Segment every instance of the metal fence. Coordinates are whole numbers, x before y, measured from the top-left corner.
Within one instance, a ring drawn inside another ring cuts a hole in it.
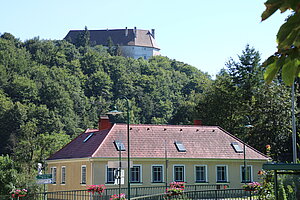
[[[172,200],[182,199],[189,200],[212,200],[217,199],[230,200],[234,199],[235,200],[256,200],[259,198],[252,193],[254,192],[246,191],[242,189],[213,189],[215,190],[192,191],[186,191],[181,195],[177,195],[169,197],[165,197],[165,193],[146,195],[130,198],[133,200],[167,200],[165,199]],[[30,199],[39,200],[109,200],[111,195],[106,193],[100,196],[98,195],[94,195],[83,190],[84,191],[77,191],[61,192],[49,193],[42,195],[35,195]]]
[[[183,195],[177,195],[169,197],[166,197],[165,194],[161,194],[151,195],[139,197],[132,198],[132,200],[196,200],[215,200],[219,199],[226,200],[256,200],[260,199],[256,196],[255,196],[253,192],[249,191],[245,191],[242,189],[224,189],[220,190],[212,190],[196,191],[192,191],[184,192]]]
[[[177,195],[173,197],[168,197],[168,199],[188,199],[186,200],[195,199],[229,199],[242,200],[249,199],[254,200],[256,199],[251,192],[240,189],[225,189],[229,185],[208,184],[203,185],[186,185],[184,195]],[[108,188],[100,195],[96,193],[94,194],[90,193],[85,190],[62,191],[52,192],[36,193],[34,194],[30,193],[25,197],[20,198],[20,200],[109,200],[113,194],[119,194],[119,188]],[[154,187],[131,187],[131,199],[149,200],[151,199],[156,200],[160,200],[165,199],[165,194],[166,186],[158,186]],[[12,200],[11,195],[0,195],[0,200]],[[121,188],[120,192],[125,194],[128,192],[127,188]]]
[[[101,195],[88,193],[87,190],[83,190],[63,191],[52,192],[40,193],[34,194],[33,199],[40,200],[94,200],[108,200],[110,199],[112,195],[122,193],[126,194],[128,192],[127,188],[121,188],[121,191],[119,191],[119,188],[108,188],[104,190],[104,191]],[[147,195],[162,194],[165,192],[166,188],[165,186],[158,186],[154,187],[132,187],[130,192],[132,197],[147,196]],[[210,184],[206,184],[204,185],[186,185],[185,187],[185,191],[192,191],[213,190],[218,190],[222,189],[228,185]]]

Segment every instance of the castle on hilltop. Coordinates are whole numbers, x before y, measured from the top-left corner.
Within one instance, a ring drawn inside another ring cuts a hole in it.
[[[108,46],[108,40],[112,40],[113,44],[119,46],[122,56],[127,57],[131,57],[137,59],[141,57],[145,59],[148,59],[153,56],[160,55],[159,48],[155,41],[155,29],[150,30],[152,31],[147,30],[137,29],[135,26],[134,29],[128,29],[127,27],[124,29],[116,29],[94,30],[89,30],[90,38],[90,43],[97,45]],[[85,31],[83,30],[70,30],[68,34],[64,38],[70,41],[76,41],[79,36]]]

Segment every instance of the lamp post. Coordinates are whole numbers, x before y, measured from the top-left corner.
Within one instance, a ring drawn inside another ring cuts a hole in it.
[[[118,181],[119,187],[119,198],[120,200],[121,192],[121,150],[122,146],[121,148],[121,143],[118,144],[119,158],[119,162],[118,175],[118,179],[119,183]]]
[[[244,176],[244,182],[245,184],[248,180],[246,179],[248,178],[247,175],[247,170],[246,155],[246,146],[244,141],[243,143],[243,147],[244,161],[244,168],[243,172]],[[248,129],[251,128],[253,128],[253,125],[250,124],[243,126]]]
[[[297,163],[297,149],[296,132],[296,128],[295,111],[295,84],[293,81],[292,88],[292,101],[291,99],[292,103],[292,139],[293,155],[293,163]]]
[[[127,160],[128,164],[127,163],[128,167],[128,179],[127,177],[128,185],[128,200],[130,200],[130,170],[131,172],[130,167],[130,126],[129,128],[130,120],[130,106],[129,101],[127,97],[123,96],[123,97],[126,101],[127,109],[127,152],[128,158],[127,156],[128,162]],[[124,113],[119,111],[115,109],[114,110],[107,113],[108,114],[116,115]]]

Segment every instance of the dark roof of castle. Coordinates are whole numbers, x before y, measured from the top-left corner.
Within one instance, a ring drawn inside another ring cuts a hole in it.
[[[109,37],[112,39],[114,45],[125,46],[134,46],[149,47],[153,48],[160,49],[156,43],[155,40],[153,33],[148,30],[134,29],[109,29],[105,30],[89,30],[90,36],[90,41],[96,45],[100,45],[107,46]],[[70,40],[71,38],[71,42],[75,42],[79,35],[79,34],[83,32],[85,30],[70,30],[68,34],[66,35],[65,39]]]
[[[237,152],[233,147],[233,143],[243,149],[243,142],[239,139],[219,127],[215,126],[163,125],[130,125],[130,152],[132,158],[164,158],[166,151],[168,158],[215,159],[243,159],[244,155],[243,152]],[[114,124],[110,129],[98,131],[99,130],[90,130],[83,133],[49,158],[48,160],[79,158],[89,157],[100,158],[105,158],[118,157],[118,152],[114,143],[114,141],[121,139],[126,151],[122,151],[122,156],[127,156],[127,124]],[[246,144],[246,152],[247,160],[269,160],[267,156]],[[182,144],[186,151],[179,151],[179,147],[175,144],[179,142]]]

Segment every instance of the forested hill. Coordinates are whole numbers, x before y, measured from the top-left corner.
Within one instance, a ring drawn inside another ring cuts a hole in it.
[[[149,60],[128,58],[117,56],[112,56],[103,46],[81,46],[77,47],[64,40],[42,40],[35,38],[23,42],[8,33],[3,33],[0,39],[0,121],[1,131],[0,154],[10,153],[16,146],[23,147],[31,146],[40,150],[42,157],[43,148],[47,149],[47,141],[52,140],[64,142],[68,135],[74,136],[87,128],[97,127],[98,116],[110,110],[112,105],[117,105],[119,110],[126,111],[125,101],[121,98],[124,94],[131,102],[131,123],[178,124],[189,124],[193,119],[193,110],[197,103],[198,97],[212,81],[208,75],[187,64],[159,56],[153,58]],[[122,116],[118,120],[123,121]]]

